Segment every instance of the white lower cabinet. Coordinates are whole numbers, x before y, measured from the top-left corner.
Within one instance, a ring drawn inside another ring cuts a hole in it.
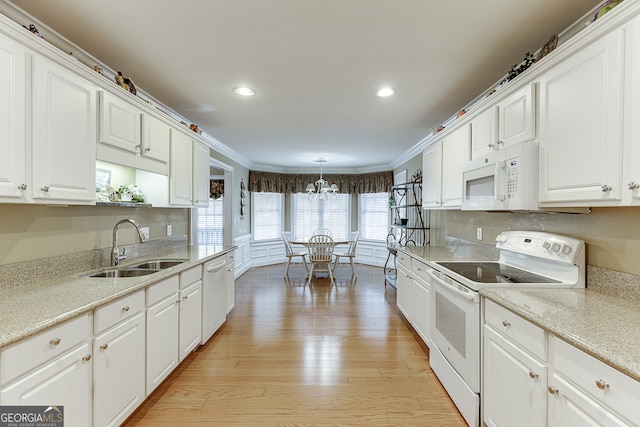
[[[536,326],[521,317],[491,301],[485,300],[485,319],[483,345],[484,351],[483,363],[482,414],[484,424],[490,427],[505,427],[519,425],[561,427],[594,426],[640,426],[638,411],[639,382]]]
[[[411,319],[411,282],[410,271],[399,264],[397,270],[397,278],[396,282],[397,296],[397,306],[408,321],[412,320]]]
[[[200,345],[202,334],[202,266],[199,265],[181,273],[180,276],[179,339],[179,360],[181,361]]]
[[[484,420],[487,426],[518,426],[525,420],[527,426],[546,426],[546,385],[547,367],[532,357],[528,353],[497,333],[493,328],[485,325],[484,332],[484,381],[482,398],[484,413]]]
[[[178,342],[179,338],[179,276],[176,275],[148,287],[146,291],[147,319],[147,358],[146,393],[149,394],[176,368],[179,362]]]
[[[0,353],[0,359],[2,367],[2,385],[0,389],[0,405],[4,406],[11,405],[62,406],[64,410],[64,425],[68,427],[82,427],[91,425],[92,405],[91,385],[92,377],[92,358],[90,346],[91,334],[91,315],[85,315],[53,328],[5,348]]]
[[[638,396],[640,396],[640,383],[556,337],[550,337],[550,352],[552,368],[548,388],[549,426],[640,426],[640,419],[638,405]]]
[[[430,321],[429,309],[430,307],[430,286],[426,272],[428,268],[426,265],[414,259],[412,262],[411,304],[412,304],[411,312],[412,316],[411,323],[426,345],[430,346],[431,341],[429,325]]]
[[[94,427],[119,425],[145,400],[145,327],[144,292],[142,290],[95,310],[94,327],[95,336],[93,345],[94,361]]]

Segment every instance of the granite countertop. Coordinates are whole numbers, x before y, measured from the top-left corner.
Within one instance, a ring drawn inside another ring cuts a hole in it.
[[[636,302],[587,289],[537,289],[492,288],[480,290],[482,296],[499,304],[598,359],[635,379],[640,381],[640,308]]]
[[[190,268],[226,254],[236,249],[235,246],[220,247],[202,246],[183,246],[129,260],[121,266],[151,259],[185,259],[186,261],[173,267],[145,276],[122,278],[90,278],[86,275],[108,268],[101,268],[49,279],[30,282],[13,288],[0,291],[0,348],[4,347],[60,323],[93,310],[98,307],[141,289],[158,281]]]

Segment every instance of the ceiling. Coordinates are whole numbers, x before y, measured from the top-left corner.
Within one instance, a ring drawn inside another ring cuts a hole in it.
[[[350,170],[356,172],[390,169],[396,160],[416,146],[438,126],[504,76],[513,65],[522,61],[527,51],[535,52],[553,35],[562,31],[603,0],[469,0],[447,1],[415,0],[172,0],[16,0],[11,2],[92,55],[104,65],[131,77],[137,86],[187,119],[230,150],[239,163],[256,170],[289,171],[317,166],[314,159],[326,157],[325,170]],[[234,86],[248,85],[258,93],[245,99],[231,92]],[[377,98],[373,92],[385,84],[397,90],[390,98]]]

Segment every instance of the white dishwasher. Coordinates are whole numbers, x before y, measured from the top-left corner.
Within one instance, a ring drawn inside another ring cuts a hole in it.
[[[226,263],[226,257],[219,257],[204,264],[202,292],[202,339],[201,344],[205,344],[221,326],[226,321],[227,305]]]

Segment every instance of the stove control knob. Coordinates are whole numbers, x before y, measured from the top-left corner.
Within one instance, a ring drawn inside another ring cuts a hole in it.
[[[571,253],[572,249],[571,247],[567,245],[563,245],[562,249],[562,253],[564,254],[568,254]]]
[[[500,234],[496,237],[496,241],[502,243],[506,242],[508,240],[507,236],[503,235],[504,234]]]
[[[561,247],[558,243],[553,243],[551,247],[551,251],[555,252],[559,252],[559,251]]]
[[[543,244],[543,248],[548,250],[551,246],[552,245],[548,242],[546,240]]]

